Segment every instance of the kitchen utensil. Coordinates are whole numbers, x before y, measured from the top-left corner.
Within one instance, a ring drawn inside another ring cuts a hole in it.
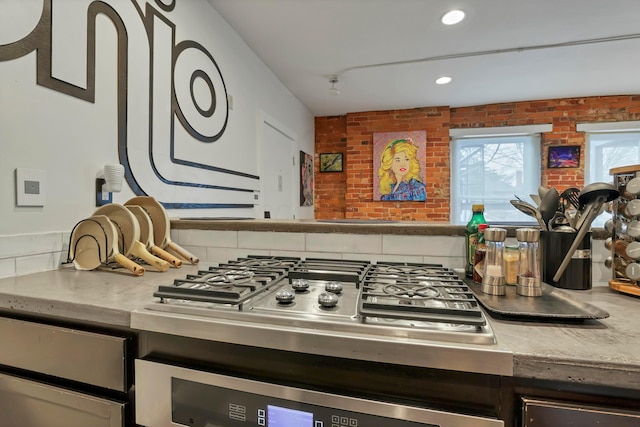
[[[100,266],[109,262],[115,262],[138,276],[144,275],[145,269],[119,252],[117,232],[113,224],[107,216],[101,215],[95,215],[80,222],[73,230],[70,249],[70,257],[74,259],[74,266],[80,270],[92,270]]]
[[[535,204],[536,206],[540,206],[541,200],[540,196],[537,194],[531,194],[529,195],[531,199]]]
[[[153,224],[154,241],[163,249],[168,249],[192,264],[196,264],[200,261],[197,257],[175,243],[171,241],[170,230],[170,221],[163,206],[154,198],[149,196],[137,196],[126,202],[125,205],[137,205],[143,207],[151,219]]]
[[[545,224],[547,230],[550,229],[550,221],[555,215],[559,208],[560,196],[558,192],[555,188],[550,188],[545,194],[541,201],[540,205],[538,209]]]
[[[132,212],[138,221],[140,228],[140,240],[152,254],[168,262],[172,266],[178,268],[182,266],[183,262],[179,259],[156,245],[153,239],[153,224],[145,209],[136,205],[126,205],[126,208]]]
[[[580,206],[579,198],[578,197],[580,190],[574,187],[571,187],[566,189],[560,194],[560,198],[565,210],[574,209],[578,209]]]
[[[532,205],[527,202],[518,200],[510,200],[510,202],[514,207],[527,215],[532,217],[536,219],[542,230],[547,230],[546,224],[542,218],[540,211]]]
[[[136,257],[142,259],[155,269],[159,271],[167,271],[170,263],[155,256],[148,251],[145,244],[140,241],[140,229],[138,221],[132,212],[122,205],[115,203],[111,203],[100,207],[94,212],[94,215],[104,215],[108,217],[114,225],[117,231],[118,245],[120,252],[127,257]]]
[[[608,202],[615,199],[619,196],[619,192],[612,185],[605,183],[594,183],[586,186],[582,189],[579,195],[580,204],[588,206],[588,211],[586,218],[582,221],[579,220],[580,225],[577,229],[578,231],[571,246],[568,251],[553,278],[553,282],[558,282],[564,272],[570,261],[572,256],[586,234],[592,222],[599,213],[604,203]]]
[[[69,261],[73,262],[74,266],[77,270],[92,270],[97,268],[108,261],[109,248],[112,243],[112,230],[104,227],[94,218],[88,218],[82,220],[76,224],[72,231],[70,240],[69,251]]]
[[[541,200],[543,199],[545,194],[550,190],[542,185],[541,184],[538,188],[538,194]]]
[[[560,210],[557,210],[554,215],[548,223],[548,230],[556,230],[558,227],[563,226],[570,226],[570,222],[569,220],[564,213]]]

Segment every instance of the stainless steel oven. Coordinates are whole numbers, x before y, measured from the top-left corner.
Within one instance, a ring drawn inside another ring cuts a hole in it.
[[[140,331],[140,358],[136,363],[136,417],[139,424],[149,427],[182,426],[225,427],[245,426],[294,427],[402,427],[417,426],[460,427],[504,426],[500,419],[500,377],[512,375],[512,354],[496,349],[494,332],[472,293],[454,271],[437,265],[336,260],[265,257],[255,256],[228,262],[158,287],[154,301],[132,315],[131,326]]]
[[[149,427],[187,426],[192,427],[234,427],[239,426],[294,427],[408,427],[428,426],[449,427],[501,427],[505,424],[500,420],[351,397],[245,379],[144,360],[137,360],[136,365],[136,423]]]

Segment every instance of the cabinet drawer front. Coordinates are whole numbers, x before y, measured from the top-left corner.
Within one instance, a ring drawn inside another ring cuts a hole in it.
[[[95,397],[13,376],[0,374],[0,427],[106,427],[121,427],[125,425],[125,404]]]
[[[7,318],[0,318],[0,364],[62,378],[119,391],[127,391],[126,370],[126,338],[107,335]]]
[[[523,419],[522,425],[525,427],[566,427],[570,426],[591,427],[615,426],[616,427],[636,427],[640,425],[640,412],[619,410],[602,407],[534,399],[527,398],[523,398]]]

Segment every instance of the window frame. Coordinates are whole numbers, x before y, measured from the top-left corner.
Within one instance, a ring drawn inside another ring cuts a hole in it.
[[[539,166],[536,171],[538,184],[541,182],[541,151],[541,133],[552,131],[552,124],[543,124],[539,125],[516,126],[502,127],[478,128],[450,129],[450,171],[451,175],[450,210],[450,223],[459,225],[465,222],[458,219],[461,215],[458,199],[459,180],[457,179],[458,173],[457,169],[459,160],[458,155],[459,143],[465,140],[478,139],[518,137],[533,137],[538,139],[535,141],[537,152],[537,157],[540,162]],[[531,219],[531,221],[497,221],[501,224],[510,225],[538,224],[535,220]],[[529,195],[518,195],[524,198]]]

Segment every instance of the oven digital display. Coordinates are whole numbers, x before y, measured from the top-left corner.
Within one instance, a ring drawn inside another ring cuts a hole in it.
[[[267,413],[268,427],[313,427],[313,415],[312,413],[271,405],[267,405]]]
[[[252,393],[228,387],[208,384],[172,377],[171,382],[172,422],[176,425],[192,427],[360,427],[378,426],[391,427],[442,427],[434,424],[378,416],[366,413],[368,406],[359,407],[360,411],[332,408],[329,401],[329,406],[316,405],[294,399],[290,400],[261,394]],[[275,390],[281,390],[283,386],[270,385]],[[334,398],[341,402],[340,396],[335,395]]]

